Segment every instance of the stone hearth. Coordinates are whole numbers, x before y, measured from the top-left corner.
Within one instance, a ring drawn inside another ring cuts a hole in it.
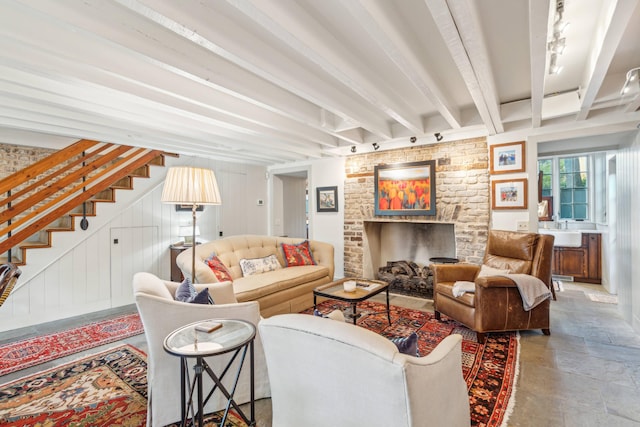
[[[430,256],[447,256],[459,258],[461,262],[481,263],[484,253],[489,226],[489,207],[490,195],[488,165],[489,154],[485,138],[465,140],[350,156],[346,161],[344,250],[345,277],[375,278],[377,271],[386,261],[372,259],[366,232],[367,222],[393,221],[438,224],[454,224],[454,253],[433,253],[429,252]],[[404,216],[382,217],[374,215],[374,165],[413,162],[436,159],[436,216]],[[407,259],[423,265],[429,261]]]

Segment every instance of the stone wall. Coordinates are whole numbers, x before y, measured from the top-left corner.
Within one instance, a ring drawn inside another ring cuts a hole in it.
[[[489,154],[485,137],[458,141],[419,146],[380,152],[374,152],[348,157],[346,161],[344,240],[345,238],[344,259],[345,277],[361,277],[363,273],[363,256],[365,247],[364,225],[365,221],[386,220],[399,220],[413,222],[451,223],[455,225],[456,257],[463,261],[479,264],[483,259],[489,226],[490,212],[489,208],[490,196],[488,161]],[[374,212],[374,165],[412,162],[436,159],[436,216],[409,216],[375,217]]]
[[[57,150],[42,148],[0,143],[0,180],[31,165],[55,152]]]

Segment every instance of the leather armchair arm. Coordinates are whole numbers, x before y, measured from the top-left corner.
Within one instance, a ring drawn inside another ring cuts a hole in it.
[[[516,286],[515,282],[507,277],[501,276],[486,276],[484,277],[480,277],[475,280],[476,287],[487,289],[492,288],[515,288]]]
[[[434,274],[434,283],[462,281],[474,281],[475,278],[480,269],[480,266],[469,264],[432,264],[431,268]]]

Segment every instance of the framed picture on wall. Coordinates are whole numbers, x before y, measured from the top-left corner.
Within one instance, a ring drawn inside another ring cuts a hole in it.
[[[502,144],[498,144],[490,146],[490,174],[496,174],[513,173],[525,171],[525,141],[521,141],[517,142]]]
[[[514,179],[512,180],[496,180],[492,181],[492,210],[513,209],[527,209],[527,179]]]
[[[432,216],[436,214],[435,197],[436,186],[435,177],[435,160],[424,161],[390,165],[379,165],[374,167],[375,199],[375,215],[391,216],[396,215],[421,215]]]
[[[317,212],[338,212],[338,193],[337,186],[330,187],[316,187],[316,198]]]

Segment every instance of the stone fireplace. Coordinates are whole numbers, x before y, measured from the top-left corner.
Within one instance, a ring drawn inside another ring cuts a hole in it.
[[[393,258],[401,257],[421,265],[428,265],[430,257],[455,257],[464,262],[481,263],[484,253],[489,226],[489,210],[490,196],[488,166],[489,154],[485,137],[350,156],[346,162],[344,251],[345,277],[355,277],[376,278],[377,270]],[[436,214],[432,216],[374,216],[374,165],[414,162],[424,160],[436,160]]]

